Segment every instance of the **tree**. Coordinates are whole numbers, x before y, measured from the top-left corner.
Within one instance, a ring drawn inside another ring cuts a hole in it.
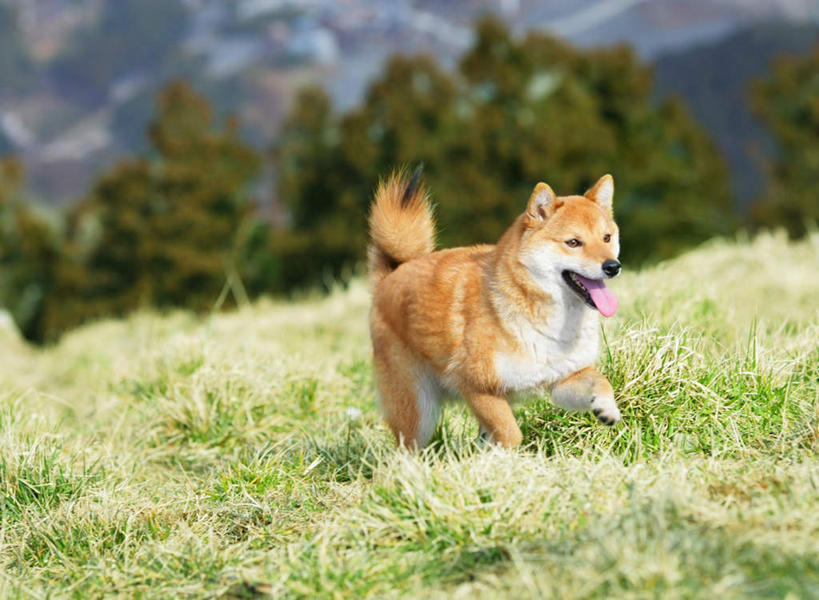
[[[367,208],[376,182],[395,167],[425,161],[427,179],[437,205],[441,242],[446,245],[494,242],[521,210],[535,182],[545,179],[561,194],[581,193],[606,172],[613,173],[616,184],[615,210],[620,223],[624,261],[633,264],[670,256],[683,248],[733,228],[725,164],[709,139],[696,125],[679,99],[672,98],[658,105],[654,100],[651,73],[627,47],[582,51],[538,32],[517,40],[498,20],[480,22],[474,45],[464,56],[454,76],[443,72],[431,59],[398,57],[390,60],[359,108],[341,116],[334,115],[326,98],[314,91],[300,99],[288,119],[275,156],[280,175],[279,196],[284,199],[293,216],[292,231],[279,239],[295,241],[281,252],[301,244],[302,254],[315,253],[298,272],[285,273],[285,285],[306,285],[323,277],[327,268],[335,276],[365,253]]]
[[[56,333],[92,316],[122,314],[140,306],[184,306],[199,310],[211,310],[228,280],[241,296],[241,269],[245,263],[249,237],[255,227],[248,187],[260,168],[260,157],[238,139],[237,124],[230,119],[224,128],[215,128],[210,104],[185,84],[178,82],[167,87],[158,97],[157,115],[149,130],[153,153],[150,157],[123,161],[98,180],[91,194],[70,213],[68,222],[69,257],[61,272],[59,295],[66,300],[54,312],[49,322],[50,330]]]
[[[812,53],[799,57],[783,58],[776,65],[770,78],[756,83],[752,89],[752,100],[755,111],[771,129],[779,144],[779,152],[771,167],[771,180],[765,195],[755,203],[752,213],[753,223],[757,226],[784,226],[792,237],[802,237],[809,227],[819,222],[819,125],[819,44]]]
[[[209,308],[228,271],[237,267],[236,251],[246,222],[252,218],[253,206],[248,195],[250,183],[260,170],[260,156],[239,140],[238,123],[230,118],[223,130],[213,131],[212,110],[208,102],[184,83],[171,84],[160,96],[158,104],[159,116],[150,128],[150,138],[158,155],[155,192],[163,205],[154,223],[156,247],[148,261],[171,275],[163,278],[153,294],[157,305],[187,305],[199,309]]]
[[[350,252],[351,245],[346,238],[352,229],[336,220],[345,213],[340,206],[340,191],[347,184],[349,177],[345,177],[345,164],[338,156],[340,136],[339,124],[332,114],[329,98],[319,88],[307,88],[300,92],[280,135],[278,146],[274,151],[278,168],[278,192],[290,211],[291,225],[287,230],[278,231],[271,249],[277,257],[278,281],[273,285],[281,291],[296,283],[305,281],[305,276],[314,280],[320,277],[324,265],[330,265],[336,274],[345,262],[356,260]]]
[[[45,337],[47,307],[54,284],[60,253],[60,238],[58,230],[42,216],[30,207],[30,201],[23,192],[24,174],[22,164],[14,158],[0,159],[0,305],[10,312],[24,337],[31,340],[42,341]]]
[[[382,78],[373,84],[363,105],[340,119],[332,114],[330,103],[325,93],[315,88],[303,91],[299,96],[281,134],[275,155],[279,176],[279,195],[289,208],[292,221],[289,231],[277,232],[274,250],[281,259],[281,289],[334,279],[346,268],[361,259],[367,236],[360,220],[367,210],[373,186],[378,178],[397,166],[409,161],[426,161],[429,165],[428,175],[444,162],[439,152],[446,149],[438,144],[442,133],[449,125],[454,93],[453,82],[428,58],[411,59],[398,57],[389,61]]]

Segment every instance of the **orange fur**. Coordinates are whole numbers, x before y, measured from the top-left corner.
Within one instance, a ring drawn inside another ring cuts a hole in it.
[[[612,177],[606,176],[584,196],[557,197],[545,183],[536,186],[526,208],[496,244],[434,251],[434,226],[426,194],[399,173],[381,185],[377,191],[370,218],[372,244],[368,254],[373,292],[371,323],[375,373],[385,418],[398,443],[413,448],[426,445],[437,423],[440,393],[447,390],[460,393],[493,441],[506,447],[519,444],[522,437],[507,399],[509,392],[537,385],[550,386],[555,401],[565,407],[593,410],[604,423],[620,419],[609,383],[591,367],[597,352],[597,311],[587,307],[565,282],[556,280],[553,266],[566,263],[575,271],[595,275],[604,261],[617,259],[617,228],[611,217]],[[566,239],[581,236],[584,242],[581,248],[568,248]]]

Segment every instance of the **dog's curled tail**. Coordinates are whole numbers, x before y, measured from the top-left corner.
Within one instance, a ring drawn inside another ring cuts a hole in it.
[[[370,237],[371,241],[368,251],[369,276],[373,288],[400,264],[433,252],[435,243],[435,226],[431,207],[421,179],[422,165],[420,165],[409,178],[404,171],[395,172],[387,180],[380,183],[373,201],[369,218]]]

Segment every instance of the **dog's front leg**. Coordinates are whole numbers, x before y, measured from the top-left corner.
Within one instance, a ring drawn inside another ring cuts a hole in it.
[[[592,367],[588,367],[574,373],[568,377],[550,387],[551,396],[554,403],[568,410],[591,410],[600,421],[607,425],[614,425],[620,420],[621,414],[614,399],[613,389],[609,381]]]

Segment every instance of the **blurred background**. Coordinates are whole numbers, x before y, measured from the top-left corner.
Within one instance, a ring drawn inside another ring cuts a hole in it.
[[[580,193],[606,172],[613,173],[625,265],[634,267],[670,257],[713,236],[780,226],[799,238],[819,220],[819,0],[473,0],[454,2],[413,0],[0,0],[0,302],[27,339],[42,343],[89,319],[119,315],[143,307],[182,307],[205,312],[258,298],[324,288],[354,277],[365,253],[367,208],[377,180],[398,166],[424,162],[445,245],[493,242],[522,209],[535,182],[545,180],[560,194]]]

